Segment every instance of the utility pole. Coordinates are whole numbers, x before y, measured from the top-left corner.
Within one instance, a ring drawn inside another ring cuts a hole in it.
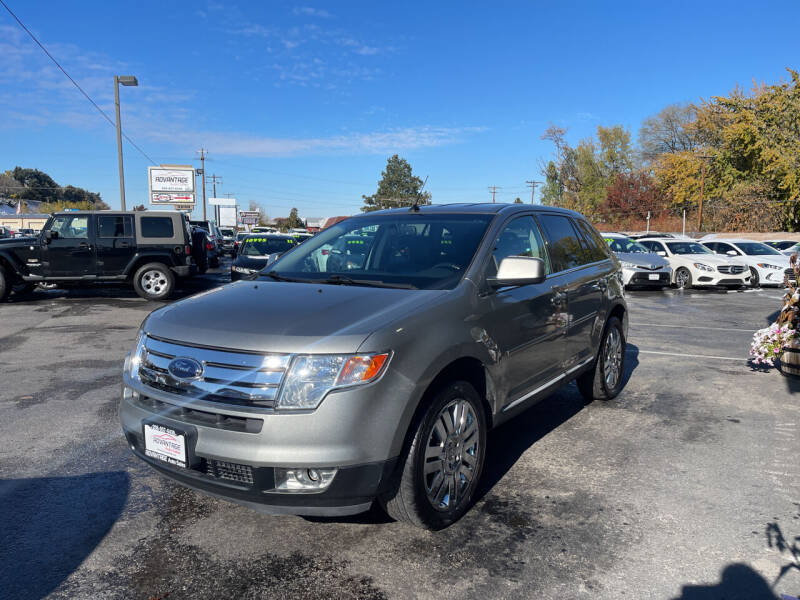
[[[685,237],[686,231],[686,210],[684,207],[683,212],[683,229],[682,233]]]
[[[222,181],[222,177],[211,174],[210,178],[212,182],[213,190],[213,197],[215,198],[217,197],[216,190],[216,184],[219,180],[220,184]],[[218,224],[219,222],[219,207],[215,205],[214,209],[215,213],[215,219]]]
[[[207,155],[207,150],[201,148],[198,152],[200,153],[201,167],[200,172],[202,176],[202,186],[203,208],[203,220],[207,220],[206,197],[205,171],[204,166],[204,161]]]
[[[492,194],[492,203],[495,203],[495,200],[496,190],[501,189],[494,185],[488,187],[491,192]]]
[[[649,235],[650,231],[650,224],[651,212],[649,211],[648,210],[646,219],[647,223],[647,231],[646,231]]]
[[[532,181],[526,181],[526,184],[532,189],[531,196],[531,204],[535,204],[535,189],[537,185],[542,184],[545,182],[538,181],[534,181],[530,180]]]
[[[702,169],[701,184],[697,225],[697,229],[698,233],[702,231],[703,205],[704,205],[704,185],[706,173],[706,160],[713,157],[707,156],[701,156],[699,157],[702,161]]]

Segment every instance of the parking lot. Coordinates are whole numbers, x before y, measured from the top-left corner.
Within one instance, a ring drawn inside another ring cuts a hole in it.
[[[761,599],[800,594],[800,468],[797,461],[800,388],[774,370],[754,370],[746,359],[752,333],[773,321],[780,304],[780,290],[629,292],[630,319],[625,391],[613,401],[585,406],[573,384],[492,433],[479,500],[461,521],[436,534],[389,521],[379,510],[341,519],[263,516],[230,503],[211,499],[166,481],[129,453],[117,419],[122,363],[145,316],[160,304],[144,301],[130,290],[110,287],[75,291],[48,290],[0,307],[0,507],[5,517],[0,548],[2,597],[235,598],[394,598],[425,597]],[[226,282],[228,263],[191,282],[178,296],[201,291]]]

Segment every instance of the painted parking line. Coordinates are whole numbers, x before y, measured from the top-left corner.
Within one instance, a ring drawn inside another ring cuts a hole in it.
[[[638,354],[647,354],[671,356],[689,358],[713,359],[720,360],[725,360],[742,362],[746,362],[749,358],[733,357],[728,357],[683,353],[677,353],[657,351],[642,350],[638,350]],[[628,352],[636,352],[632,349],[628,349]]]
[[[649,323],[640,323],[633,321],[635,322],[630,323],[630,327],[638,327],[636,326],[649,327],[674,328],[683,329],[696,329],[720,331],[741,332],[755,333],[757,330],[748,329],[728,328],[701,326],[672,325]]]

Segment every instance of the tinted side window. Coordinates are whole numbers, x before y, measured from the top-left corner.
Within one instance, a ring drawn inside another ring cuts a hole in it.
[[[495,241],[491,259],[487,271],[487,277],[495,276],[502,260],[510,256],[519,256],[541,258],[547,265],[547,257],[542,236],[536,223],[531,216],[524,216],[512,220],[504,228]]]
[[[655,252],[664,251],[663,246],[659,242],[651,241],[640,241],[639,243],[646,247],[649,251]]]
[[[602,261],[608,258],[608,246],[596,230],[588,223],[578,218],[575,222],[577,225],[579,233],[582,234],[582,241],[585,247],[587,263]]]
[[[141,217],[141,236],[145,238],[168,238],[173,237],[174,233],[172,219],[169,217]]]
[[[98,238],[111,238],[132,237],[132,216],[98,216]]]
[[[577,267],[584,263],[584,250],[571,223],[569,218],[560,215],[542,214],[538,218],[548,242],[550,259],[553,273]]]

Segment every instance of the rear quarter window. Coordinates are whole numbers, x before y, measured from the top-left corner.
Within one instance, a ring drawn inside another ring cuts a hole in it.
[[[174,236],[173,220],[169,217],[141,217],[140,227],[142,238],[170,238]]]

